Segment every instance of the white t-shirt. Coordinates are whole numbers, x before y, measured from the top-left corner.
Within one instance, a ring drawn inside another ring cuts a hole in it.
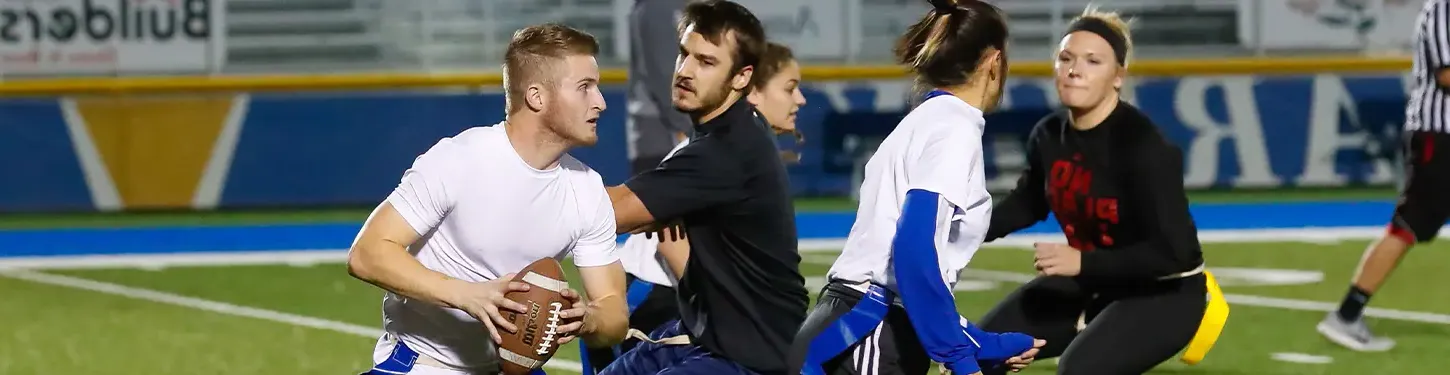
[[[408,249],[425,267],[459,279],[473,282],[490,280],[522,269],[536,260],[548,257],[559,259],[572,255],[576,267],[605,266],[617,261],[614,211],[599,174],[568,154],[553,168],[541,171],[528,165],[515,153],[502,124],[489,127],[476,127],[440,141],[416,159],[387,200],[422,238]],[[415,350],[447,365],[464,368],[492,368],[497,362],[496,348],[484,325],[464,312],[387,293],[383,299],[384,329]]]
[[[652,236],[648,237],[641,235],[630,235],[620,247],[619,251],[621,260],[626,272],[642,280],[655,284],[673,287],[679,278],[669,268],[668,263],[658,252],[659,238]],[[687,138],[676,145],[662,160],[667,160],[682,148],[689,144],[689,139]]]
[[[871,282],[896,290],[896,283],[888,270],[893,241],[907,192],[912,189],[923,189],[940,194],[936,247],[943,280],[949,287],[955,285],[961,271],[969,262],[983,241],[990,222],[992,208],[990,195],[985,186],[982,138],[985,122],[982,112],[954,96],[944,95],[928,99],[909,113],[885,139],[867,163],[861,189],[859,210],[843,251],[828,273],[830,279],[858,283]]]

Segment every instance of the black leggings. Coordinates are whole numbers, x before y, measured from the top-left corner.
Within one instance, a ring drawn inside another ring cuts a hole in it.
[[[820,366],[826,375],[925,375],[931,370],[932,364],[903,308],[892,304],[883,320],[863,338]],[[854,308],[863,297],[862,293],[840,282],[831,282],[823,290],[814,309],[810,313],[797,334],[789,356],[790,374],[799,374],[810,350],[810,344],[831,325]]]
[[[1022,332],[1047,341],[1046,347],[1037,355],[1038,360],[1061,356],[1057,374],[1127,375],[1144,373],[1178,354],[1193,338],[1202,319],[1206,303],[1205,276],[1196,275],[1182,279],[1162,282],[1130,291],[1094,294],[1074,279],[1065,277],[1039,277],[1022,286],[995,307],[978,323],[982,329],[991,332]],[[1087,328],[1078,333],[1077,324],[1085,312]],[[985,375],[1006,374],[1005,369],[984,370]]]

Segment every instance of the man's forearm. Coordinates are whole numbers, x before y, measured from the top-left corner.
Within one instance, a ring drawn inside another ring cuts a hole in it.
[[[388,241],[375,241],[370,243],[360,244],[351,250],[348,263],[349,273],[359,279],[405,297],[443,306],[453,306],[452,297],[448,291],[454,290],[453,285],[466,282],[426,268],[402,246]]]
[[[591,302],[581,336],[585,340],[586,346],[594,348],[613,346],[621,342],[626,338],[629,327],[628,316],[628,308],[622,296],[608,296]]]

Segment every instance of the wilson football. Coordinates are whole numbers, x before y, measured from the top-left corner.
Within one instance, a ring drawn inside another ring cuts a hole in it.
[[[543,258],[518,271],[513,280],[529,284],[530,290],[526,292],[512,292],[506,295],[508,299],[522,304],[526,307],[527,313],[504,311],[503,316],[518,328],[515,333],[500,330],[502,341],[498,351],[501,367],[504,375],[527,375],[534,369],[541,368],[555,353],[559,346],[557,340],[563,336],[556,330],[565,323],[560,315],[569,306],[561,292],[568,287],[561,264],[553,258]]]

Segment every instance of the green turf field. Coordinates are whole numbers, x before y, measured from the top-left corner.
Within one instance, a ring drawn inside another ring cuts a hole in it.
[[[348,277],[341,264],[287,265],[272,266],[227,266],[178,268],[0,271],[0,288],[7,300],[0,304],[0,321],[7,322],[8,334],[0,336],[0,374],[232,374],[354,374],[367,367],[379,320],[379,290]],[[1373,319],[1372,327],[1399,340],[1399,347],[1388,353],[1355,353],[1332,345],[1315,334],[1313,326],[1341,295],[1365,242],[1346,242],[1335,244],[1280,243],[1208,245],[1205,253],[1211,266],[1323,272],[1323,280],[1290,280],[1290,285],[1264,285],[1262,281],[1221,276],[1231,298],[1249,302],[1235,304],[1224,337],[1202,365],[1190,367],[1171,361],[1154,373],[1251,374],[1353,374],[1376,373],[1431,374],[1450,367],[1444,348],[1450,337],[1450,300],[1440,294],[1415,290],[1423,286],[1438,287],[1450,282],[1442,266],[1450,263],[1450,244],[1417,248],[1387,288],[1374,298],[1373,307],[1399,310],[1371,312],[1391,317]],[[965,316],[977,317],[1008,292],[1030,267],[1030,252],[1009,248],[989,248],[978,254],[959,289],[958,302]],[[805,273],[817,286],[835,252],[806,253]],[[1295,353],[1326,357],[1332,364],[1289,363],[1271,358],[1276,353]],[[551,364],[565,367],[578,356],[571,348],[561,352]],[[1052,374],[1053,361],[1041,361],[1025,374]],[[573,372],[555,369],[549,373],[566,374]],[[1266,300],[1282,307],[1262,306]]]

